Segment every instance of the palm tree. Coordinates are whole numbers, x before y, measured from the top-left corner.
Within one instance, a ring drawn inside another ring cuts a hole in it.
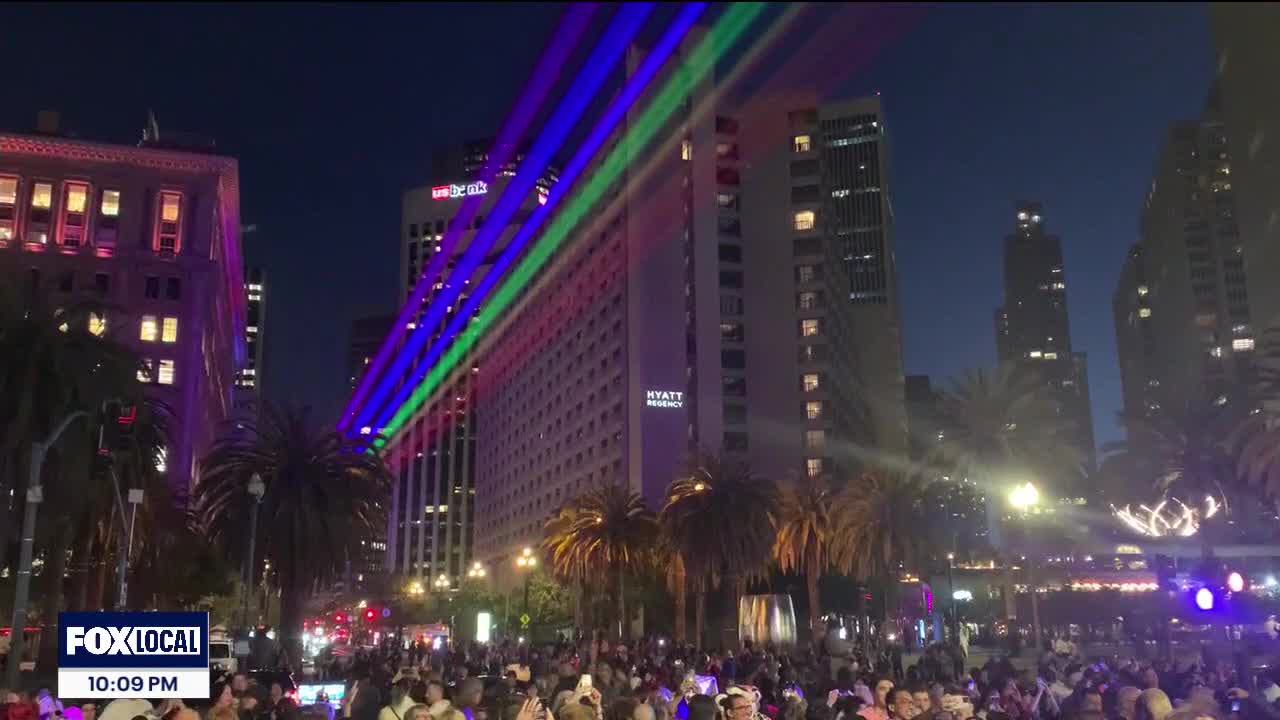
[[[262,556],[270,560],[281,585],[281,622],[285,648],[294,663],[300,659],[304,598],[315,581],[326,582],[339,577],[345,566],[344,559],[365,541],[372,540],[383,519],[390,475],[379,456],[364,451],[363,445],[312,419],[310,409],[266,409],[257,421],[240,420],[229,424],[203,460],[193,505],[207,535],[223,544],[232,563],[237,565],[245,550],[242,544],[249,536],[249,480],[257,474],[265,481],[265,492],[259,505],[257,537]]]
[[[644,499],[621,484],[609,484],[588,492],[571,502],[546,524],[543,545],[549,554],[552,571],[559,578],[583,582],[612,574],[616,580],[616,596],[619,639],[627,640],[629,636],[625,597],[626,577],[652,568],[657,531],[654,514],[645,507]]]
[[[1208,493],[1225,499],[1227,487],[1221,483],[1235,476],[1235,458],[1231,447],[1233,434],[1245,416],[1242,402],[1222,394],[1195,393],[1185,397],[1183,401],[1171,406],[1162,406],[1159,411],[1144,415],[1121,413],[1120,420],[1126,430],[1127,440],[1109,444],[1103,448],[1107,454],[1125,453],[1125,464],[1153,473],[1144,480],[1159,492],[1178,491],[1200,495]]]
[[[809,607],[809,626],[812,633],[817,633],[820,613],[818,581],[821,575],[832,567],[836,556],[847,553],[850,549],[839,547],[837,543],[846,539],[848,534],[843,525],[847,517],[847,495],[833,487],[825,477],[815,477],[804,474],[779,487],[780,497],[774,517],[776,528],[776,537],[772,555],[782,571],[801,574],[805,578]]]
[[[887,617],[889,609],[889,594],[895,585],[893,576],[901,569],[919,569],[928,558],[928,550],[939,546],[925,520],[924,500],[932,481],[920,474],[903,474],[880,470],[872,470],[852,480],[845,490],[847,516],[837,526],[840,537],[833,543],[836,551],[834,561],[842,570],[859,579],[882,581],[886,590],[884,609]]]
[[[705,594],[724,580],[729,584],[728,615],[736,618],[738,599],[746,582],[763,576],[767,571],[775,536],[771,512],[777,501],[777,488],[771,481],[752,474],[745,463],[724,463],[712,455],[704,453],[693,459],[688,475],[672,483],[667,492],[667,500],[659,516],[666,545],[679,554],[695,594],[695,642],[702,642],[705,618]]]
[[[1037,375],[1008,365],[995,371],[969,370],[952,383],[952,387],[941,395],[938,411],[943,436],[931,458],[956,471],[990,482],[994,475],[1016,467],[1069,475],[1065,480],[1081,477],[1084,459],[1081,450],[1070,443],[1073,425],[1059,414],[1057,405]]]

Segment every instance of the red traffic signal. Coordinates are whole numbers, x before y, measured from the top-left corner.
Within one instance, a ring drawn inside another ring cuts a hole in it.
[[[117,418],[118,424],[122,426],[129,426],[133,425],[137,418],[137,407],[133,405],[125,406],[120,409],[120,413]]]
[[[345,616],[341,613],[335,613],[334,619],[336,623],[341,623],[345,622]]]
[[[368,621],[374,621],[376,614],[374,609],[370,608],[365,611],[365,619]]]

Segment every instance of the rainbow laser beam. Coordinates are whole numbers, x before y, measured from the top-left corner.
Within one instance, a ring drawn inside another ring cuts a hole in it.
[[[570,54],[584,35],[591,19],[598,8],[598,2],[585,2],[571,5],[562,18],[550,42],[537,63],[512,113],[504,123],[490,153],[491,160],[482,173],[484,179],[490,180],[495,168],[505,165],[555,83]],[[349,426],[353,415],[358,410],[396,348],[407,324],[419,310],[426,294],[434,283],[462,232],[461,228],[469,225],[481,206],[483,198],[473,197],[464,201],[457,212],[458,224],[450,228],[441,242],[442,251],[435,254],[415,285],[410,298],[403,306],[392,328],[364,373],[356,391],[345,406],[338,428],[343,429]]]
[[[480,229],[449,276],[453,282],[446,282],[428,306],[425,315],[418,323],[420,330],[411,334],[372,394],[356,416],[354,427],[365,427],[405,375],[418,352],[464,288],[465,282],[480,264],[511,218],[524,202],[537,179],[573,129],[655,7],[655,2],[625,4],[618,11],[538,138]]]
[[[374,427],[381,427],[404,402],[450,341],[466,323],[476,308],[563,198],[567,195],[576,179],[587,167],[599,149],[664,64],[693,24],[706,8],[706,2],[694,2],[683,7],[616,97],[612,101],[574,156],[561,172],[559,181],[549,194],[545,204],[535,209],[455,315],[448,326],[432,345],[428,353],[418,362],[410,379],[403,385],[374,423]]]
[[[681,69],[669,79],[652,102],[582,190],[556,219],[527,255],[505,281],[493,298],[476,316],[467,331],[450,348],[415,389],[407,402],[402,405],[372,444],[374,448],[382,448],[452,371],[481,336],[501,315],[574,227],[581,221],[626,167],[629,158],[639,153],[657,134],[666,120],[681,104],[697,80],[714,68],[715,62],[727,52],[765,8],[766,3],[737,3],[730,6],[685,61]]]

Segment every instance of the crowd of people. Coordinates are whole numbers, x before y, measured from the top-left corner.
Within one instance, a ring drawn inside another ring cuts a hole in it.
[[[1025,659],[1022,670],[1006,656],[969,668],[959,645],[933,645],[906,668],[891,646],[869,653],[848,643],[826,643],[812,649],[784,652],[747,643],[740,651],[708,653],[656,638],[628,644],[597,642],[531,646],[521,643],[466,645],[436,650],[422,643],[405,648],[390,641],[321,666],[318,672],[345,689],[340,701],[321,696],[315,704],[301,707],[283,682],[261,683],[240,672],[214,682],[210,698],[186,703],[175,701],[116,700],[106,704],[62,702],[48,692],[4,692],[0,720],[973,720],[1280,720],[1280,688],[1270,670],[1250,668],[1241,658],[1220,659],[1206,646],[1194,660],[1146,662],[1131,658],[1082,658],[1072,644],[1050,643],[1041,657]]]

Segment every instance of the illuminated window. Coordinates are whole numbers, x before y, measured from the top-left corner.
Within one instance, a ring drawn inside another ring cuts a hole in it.
[[[813,337],[819,335],[820,329],[818,319],[803,319],[801,322],[801,335],[804,337]]]
[[[1149,290],[1148,286],[1144,285],[1139,285],[1137,288],[1137,292],[1138,296],[1145,296],[1149,294]]]
[[[105,334],[107,326],[106,318],[102,315],[94,312],[90,312],[88,327],[90,333],[96,336],[101,336]]]
[[[139,382],[149,383],[153,381],[154,377],[154,360],[150,359],[142,359],[137,374],[137,378]]]
[[[103,190],[100,206],[100,214],[104,216],[113,217],[118,217],[119,213],[121,195],[119,190]]]
[[[174,384],[175,368],[175,364],[173,360],[163,359],[159,361],[158,376],[158,383],[164,385],[170,385]]]
[[[165,343],[173,343],[177,342],[178,328],[178,317],[164,317],[162,323],[161,341]]]
[[[820,387],[820,376],[816,373],[807,373],[802,376],[802,387],[805,392],[816,392]]]
[[[798,307],[803,310],[807,310],[816,309],[820,305],[818,292],[809,291],[798,293]]]
[[[1253,338],[1236,338],[1232,340],[1232,347],[1233,351],[1251,351],[1255,349],[1255,342]]]
[[[801,211],[795,213],[793,219],[793,226],[795,230],[812,230],[815,225],[815,213],[812,211]]]
[[[806,461],[806,472],[809,477],[818,477],[822,475],[824,466],[823,459],[819,458],[808,458]]]
[[[167,470],[167,447],[162,446],[157,449],[154,466],[157,473],[164,474]]]
[[[806,449],[817,450],[822,450],[825,446],[825,430],[817,429],[819,430],[806,430],[804,439]]]
[[[1143,307],[1139,309],[1138,314],[1140,318],[1147,318],[1151,317],[1152,312],[1150,308]]]
[[[812,265],[799,265],[796,270],[796,278],[798,283],[805,283],[814,282],[817,276],[816,267]]]
[[[1210,347],[1209,352],[1210,356],[1216,358],[1221,358],[1223,354],[1223,348],[1220,346],[1215,346],[1211,348]]]
[[[809,420],[817,420],[821,419],[823,412],[823,403],[820,401],[809,401],[805,403],[805,408],[806,418]]]
[[[51,183],[36,183],[33,188],[32,199],[31,205],[33,209],[40,209],[47,210],[52,207],[52,197],[53,187]]]
[[[155,250],[159,252],[172,253],[179,252],[181,245],[181,232],[182,195],[176,192],[162,191],[159,197],[159,204],[160,208],[157,223]]]
[[[806,134],[804,135],[798,135],[793,137],[793,150],[798,153],[809,152],[811,149],[811,136]]]
[[[64,200],[62,209],[61,244],[70,247],[78,247],[84,243],[86,228],[86,213],[89,188],[87,184],[76,182],[67,182],[64,186]]]
[[[1050,360],[1054,360],[1058,359],[1058,354],[1055,352],[1043,352],[1043,359]]]
[[[681,159],[687,161],[691,159],[692,151],[691,141],[687,140],[682,140],[681,145]]]
[[[34,183],[31,200],[31,209],[28,217],[25,242],[42,245],[48,243],[51,227],[51,216],[53,185],[49,183]]]
[[[152,315],[144,315],[141,319],[139,340],[146,342],[155,342],[158,334],[157,318]]]
[[[15,227],[18,178],[9,176],[0,176],[0,244],[13,239],[15,235]]]

